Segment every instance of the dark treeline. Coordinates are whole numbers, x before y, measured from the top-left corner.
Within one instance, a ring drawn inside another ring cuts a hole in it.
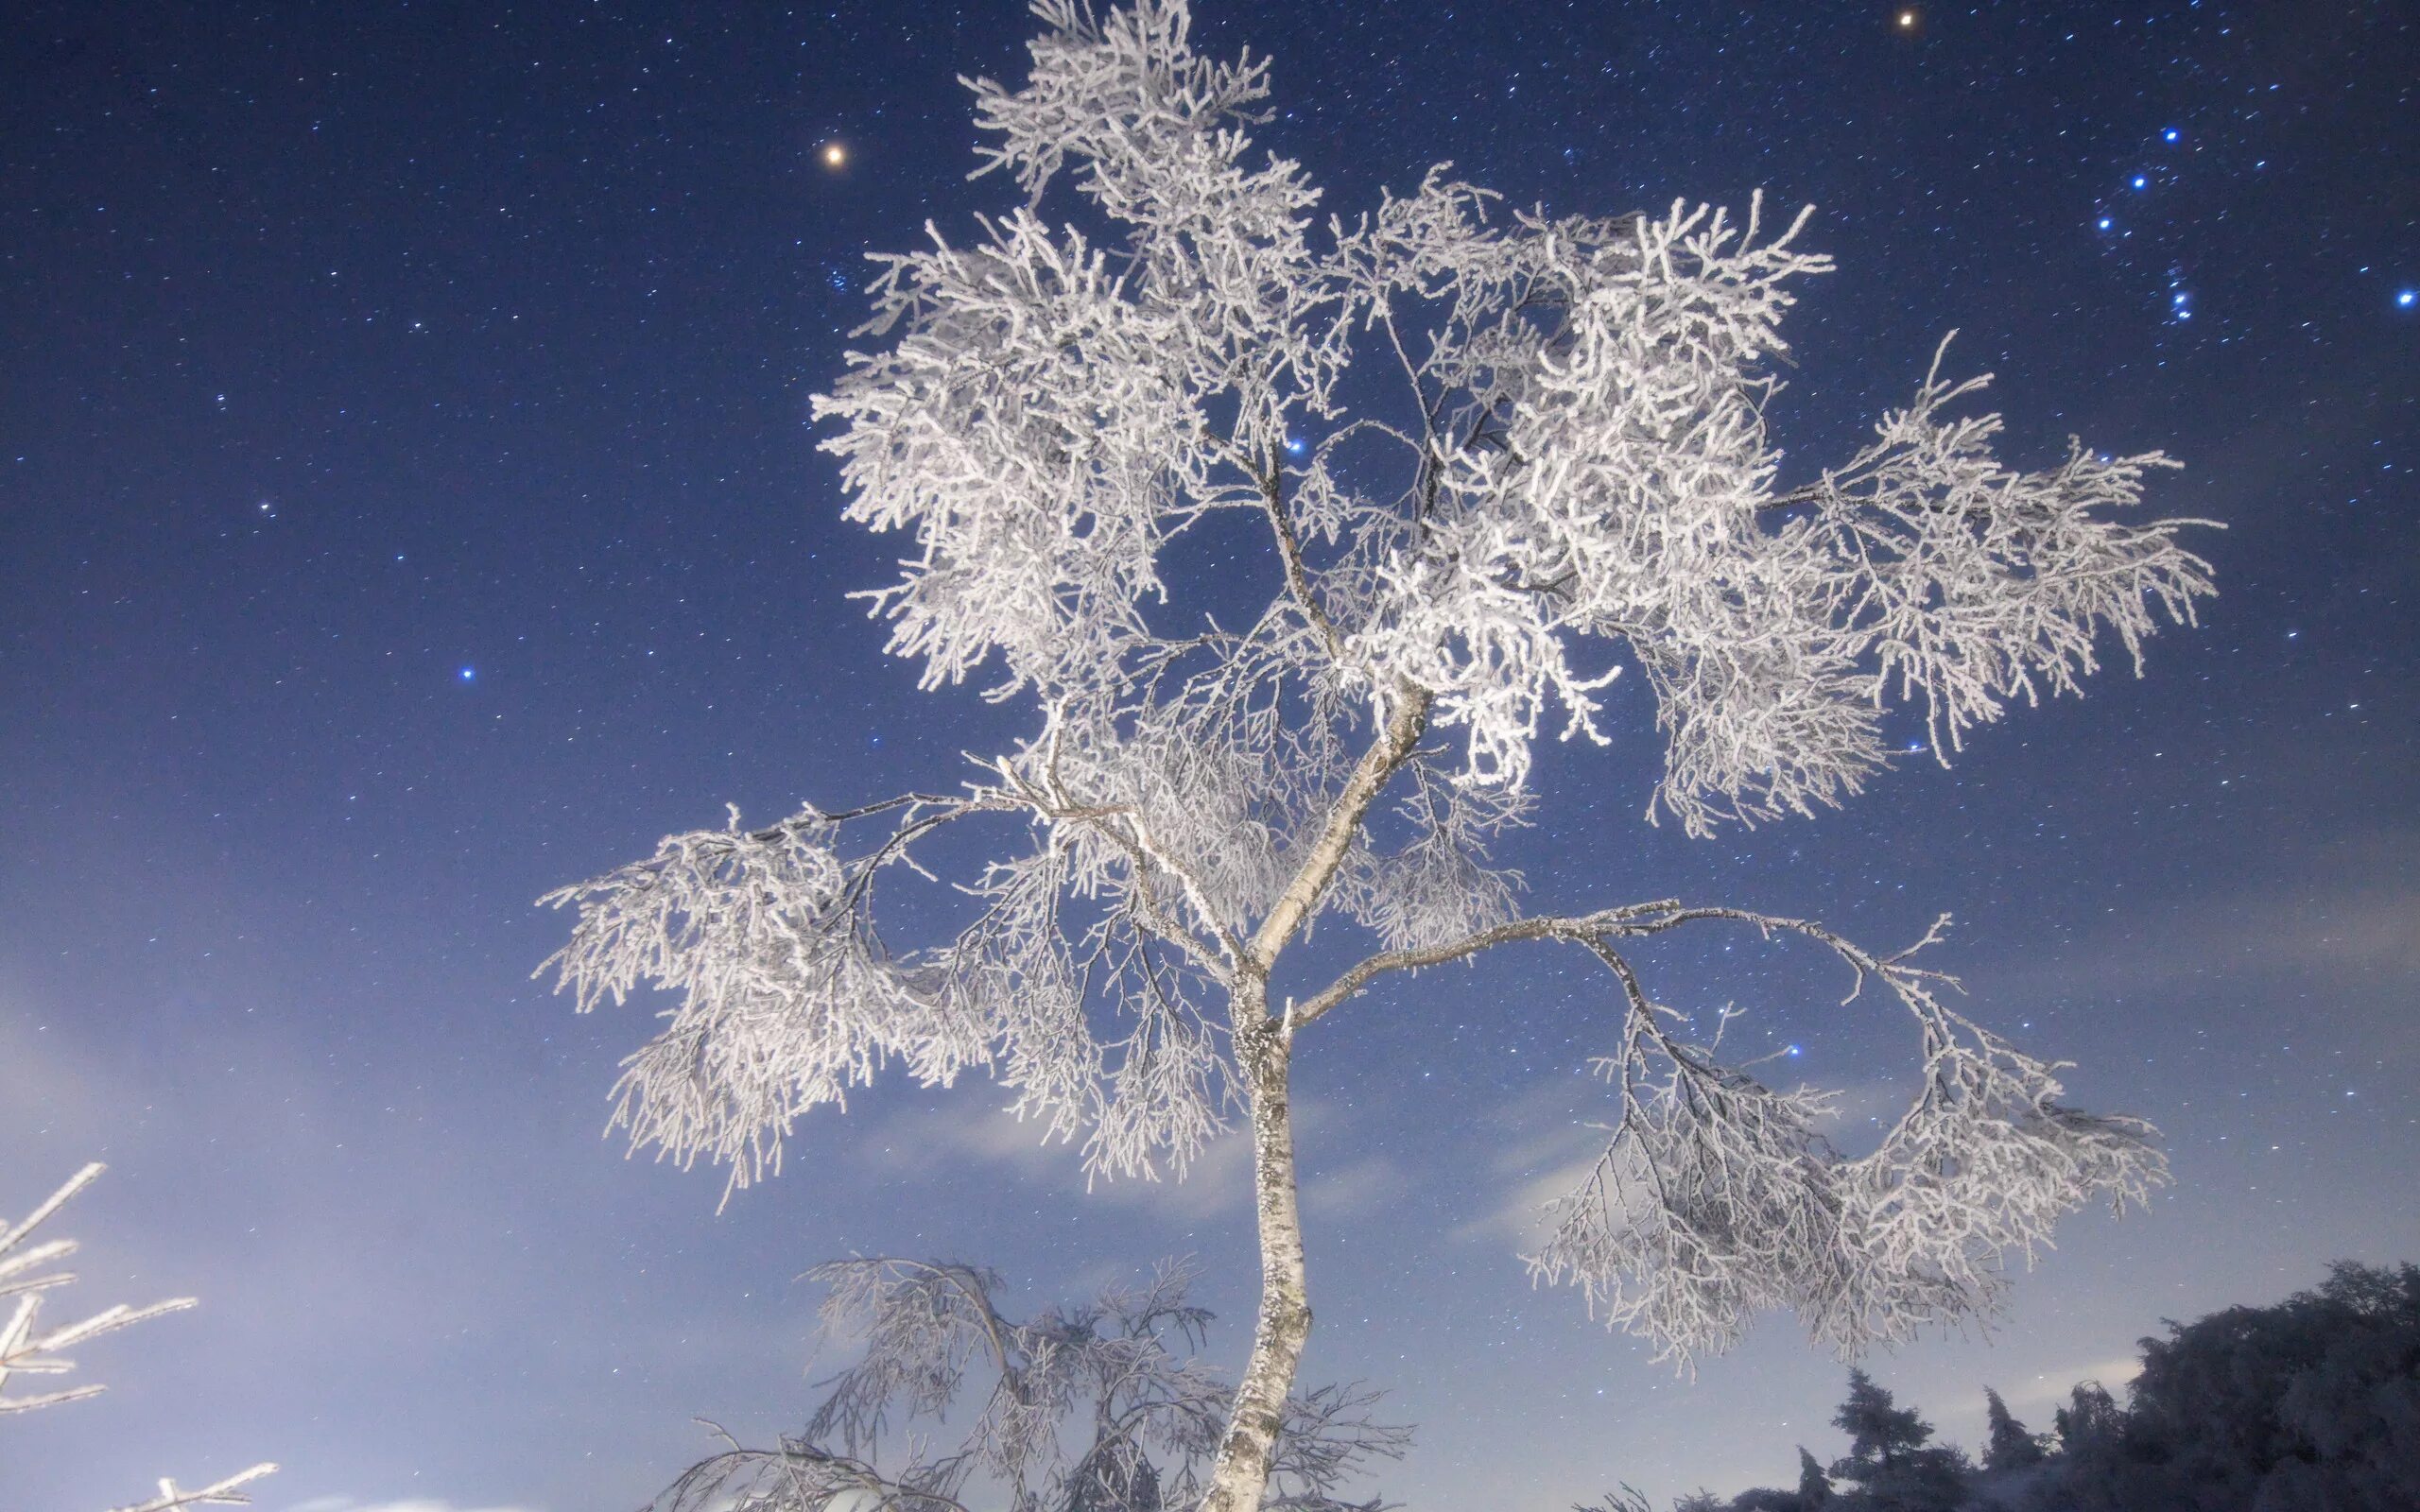
[[[1848,1452],[1825,1464],[1801,1446],[1794,1486],[1754,1488],[1727,1501],[1701,1491],[1675,1501],[1672,1512],[2412,1512],[2420,1507],[2420,1267],[2375,1268],[2340,1263],[2322,1286],[2265,1308],[2233,1307],[2141,1341],[2143,1366],[2121,1403],[2095,1382],[2076,1385],[2046,1434],[2033,1434],[1988,1389],[1988,1438],[1977,1453],[1934,1442],[1934,1429],[1860,1370],[1850,1372],[1849,1394],[1831,1421],[1849,1437]],[[1627,1487],[1579,1512],[1649,1512],[1645,1499]]]

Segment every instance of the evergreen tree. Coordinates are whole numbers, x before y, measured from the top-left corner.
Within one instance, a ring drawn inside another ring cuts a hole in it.
[[[2108,1392],[2096,1382],[2084,1382],[2072,1387],[2069,1406],[2058,1409],[2053,1419],[2063,1453],[2070,1457],[2089,1452],[2098,1447],[2115,1441],[2124,1426],[2124,1414]]]
[[[2042,1446],[2021,1422],[2014,1418],[1996,1391],[1986,1386],[1988,1435],[1983,1467],[1992,1471],[2013,1470],[2036,1465],[2046,1457]]]
[[[1849,1395],[1831,1422],[1852,1437],[1851,1454],[1834,1465],[1831,1474],[1864,1483],[1899,1467],[1932,1435],[1933,1431],[1913,1409],[1898,1409],[1891,1393],[1875,1383],[1862,1369],[1852,1368],[1849,1377]]]
[[[2133,1512],[2151,1507],[2255,1507],[2271,1512],[2404,1512],[2420,1504],[2420,1267],[2373,1268],[2344,1263],[2316,1291],[2297,1294],[2269,1307],[2235,1307],[2169,1329],[2169,1338],[2144,1339],[2144,1367],[2130,1386],[2130,1408],[2120,1412],[2099,1388],[2078,1388],[2074,1412],[2062,1414],[2064,1500],[2089,1512]]]
[[[1927,1446],[1934,1431],[1913,1409],[1898,1409],[1891,1393],[1874,1383],[1861,1369],[1851,1369],[1850,1394],[1832,1421],[1851,1436],[1851,1453],[1832,1466],[1832,1476],[1858,1482],[1866,1504],[1894,1512],[1950,1512],[1963,1499],[1964,1456],[1956,1451]]]
[[[1832,1502],[1834,1495],[1833,1486],[1821,1466],[1804,1446],[1799,1446],[1800,1472],[1798,1495],[1803,1512],[1819,1512]]]

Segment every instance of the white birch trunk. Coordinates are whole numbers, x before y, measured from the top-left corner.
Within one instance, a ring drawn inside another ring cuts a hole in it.
[[[1271,1015],[1268,1003],[1268,971],[1330,885],[1368,811],[1425,731],[1430,700],[1424,692],[1403,687],[1385,726],[1340,792],[1316,844],[1254,936],[1229,1002],[1236,1051],[1250,1097],[1255,1209],[1262,1261],[1262,1289],[1253,1348],[1201,1512],[1256,1512],[1265,1495],[1270,1459],[1312,1320],[1299,1216],[1288,1085],[1293,1027],[1289,1012]]]
[[[1253,1347],[1202,1507],[1204,1512],[1255,1512],[1262,1503],[1275,1441],[1312,1322],[1305,1251],[1300,1228],[1288,1090],[1291,1033],[1265,1011],[1265,988],[1237,993],[1237,1054],[1250,1091],[1255,1207],[1261,1251],[1261,1297]]]

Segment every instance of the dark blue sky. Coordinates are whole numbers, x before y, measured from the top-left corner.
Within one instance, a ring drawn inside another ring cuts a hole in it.
[[[987,1260],[1031,1306],[1180,1251],[1200,1253],[1230,1364],[1249,1334],[1250,1217],[1232,1151],[1184,1187],[1083,1195],[1070,1156],[1028,1150],[985,1090],[880,1091],[810,1128],[786,1176],[715,1214],[718,1178],[624,1161],[598,1136],[614,1061],[647,1032],[639,1008],[581,1020],[526,980],[562,930],[528,900],[688,828],[947,782],[1004,718],[968,696],[923,696],[842,593],[883,579],[890,547],[843,531],[804,399],[837,371],[863,252],[1003,202],[973,165],[961,72],[1023,77],[1017,8],[363,5],[253,8],[82,4],[21,9],[0,44],[0,1212],[17,1212],[87,1158],[113,1164],[75,1215],[90,1304],[198,1291],[205,1307],[80,1351],[109,1397],[0,1424],[0,1505],[107,1506],[149,1483],[281,1459],[264,1505],[579,1508],[637,1504],[702,1448],[693,1413],[763,1438],[804,1415],[813,1261],[859,1248]],[[2081,1064],[2077,1099],[2161,1123],[2179,1181],[2146,1216],[2072,1220],[1992,1346],[1952,1338],[1879,1361],[1878,1378],[1971,1441],[1987,1381],[2025,1418],[2169,1317],[2309,1285],[2329,1259],[2420,1255],[2408,1174],[2420,1152],[2420,539],[2414,19],[2392,4],[1925,7],[1913,29],[1882,7],[1395,4],[1204,4],[1202,43],[1273,53],[1278,118],[1265,133],[1354,211],[1443,158],[1518,201],[1608,213],[1686,198],[1819,204],[1809,241],[1840,261],[1799,310],[1781,435],[1811,469],[1911,390],[1945,329],[1963,370],[1995,369],[2016,458],[2048,461],[2066,437],[2183,457],[2153,507],[2220,520],[2216,607],[2073,701],[1984,730],[1954,773],[1914,760],[1843,814],[1694,845],[1641,824],[1656,753],[1643,719],[1609,752],[1558,747],[1542,770],[1549,820],[1521,847],[1539,907],[1679,894],[1816,915],[1883,945],[1947,908],[1978,1018]],[[1600,984],[1546,955],[1426,977],[1338,1016],[1300,1064],[1319,1328],[1306,1373],[1386,1385],[1421,1445],[1382,1487],[1418,1506],[1559,1506],[1626,1479],[1658,1492],[1788,1478],[1799,1441],[1830,1454],[1841,1372],[1779,1319],[1684,1383],[1523,1280],[1510,1211],[1586,1148],[1583,1059],[1607,1020]],[[1708,944],[1652,961],[1667,997],[1755,1009],[1739,1030],[1802,1044],[1807,1076],[1878,1098],[1901,1026],[1880,1008],[1840,1008],[1813,962]]]

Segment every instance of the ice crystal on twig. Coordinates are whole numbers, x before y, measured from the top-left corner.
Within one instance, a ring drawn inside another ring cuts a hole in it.
[[[40,1316],[44,1294],[75,1282],[74,1273],[53,1268],[76,1253],[78,1242],[63,1238],[34,1242],[33,1233],[106,1170],[101,1162],[87,1163],[18,1223],[0,1218],[0,1306],[9,1309],[0,1324],[0,1416],[29,1412],[97,1396],[106,1388],[96,1382],[33,1394],[8,1394],[10,1375],[58,1376],[75,1369],[75,1362],[60,1352],[130,1326],[198,1305],[192,1297],[173,1298],[140,1308],[118,1303],[78,1321],[43,1329]],[[249,1504],[251,1499],[240,1488],[275,1471],[276,1465],[264,1463],[199,1488],[180,1489],[172,1480],[161,1479],[157,1496],[114,1512],[175,1512],[187,1507]]]

